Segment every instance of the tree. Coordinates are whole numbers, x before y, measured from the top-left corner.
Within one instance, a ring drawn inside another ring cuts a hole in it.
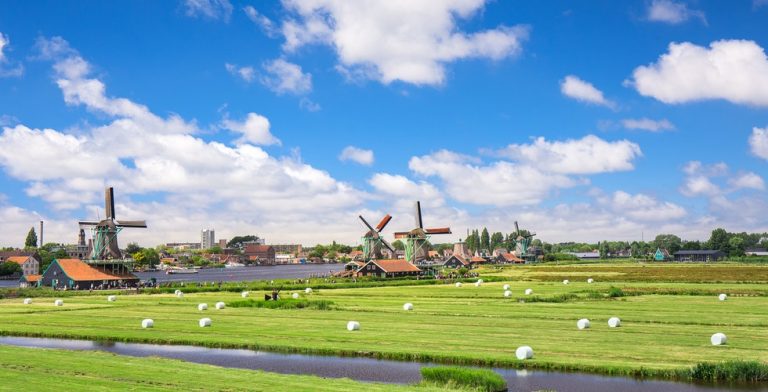
[[[698,241],[687,241],[683,243],[682,248],[684,250],[698,250],[702,249],[702,244]]]
[[[727,254],[730,254],[730,246],[729,241],[731,236],[726,230],[721,228],[716,228],[718,229],[713,230],[709,239],[706,244],[707,248],[714,250],[719,250]]]
[[[29,231],[26,237],[25,242],[25,248],[36,248],[37,246],[38,238],[35,231],[34,227],[32,227]]]
[[[0,276],[7,276],[16,274],[22,272],[22,268],[21,265],[13,262],[6,262],[4,263],[0,263]]]
[[[500,247],[504,247],[504,237],[502,233],[500,232],[496,232],[491,235],[490,242],[490,250],[492,251]]]
[[[155,249],[151,248],[143,248],[140,253],[143,255],[144,264],[152,268],[159,264],[160,259],[158,253]]]
[[[729,241],[730,252],[729,255],[733,257],[739,257],[745,255],[745,246],[744,248],[745,240],[740,236],[733,236]]]
[[[682,248],[682,240],[677,236],[673,234],[660,234],[655,237],[654,242],[657,248],[666,249],[671,255],[678,251]]]
[[[256,241],[260,238],[259,237],[255,235],[248,235],[244,236],[236,236],[234,237],[228,242],[227,247],[232,248],[241,248],[243,247],[243,243],[246,242]]]
[[[133,242],[130,242],[125,249],[125,252],[131,255],[135,254],[135,253],[140,251],[143,249],[137,243]]]
[[[484,227],[480,238],[481,244],[481,248],[485,250],[492,250],[490,247],[490,236],[488,230]]]
[[[396,250],[404,250],[405,248],[405,244],[400,240],[395,240],[395,241],[391,243],[392,247]]]
[[[216,246],[214,246],[209,249],[209,252],[213,254],[220,254],[224,251],[218,245]]]

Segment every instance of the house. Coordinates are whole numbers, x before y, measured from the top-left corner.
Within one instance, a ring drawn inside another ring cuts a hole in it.
[[[662,249],[658,248],[654,254],[654,260],[659,261],[671,260],[672,258],[669,253],[666,249]]]
[[[99,268],[88,264],[78,259],[54,259],[50,265],[42,275],[40,279],[39,286],[47,286],[62,289],[86,289],[100,287],[106,288],[110,287],[133,286],[139,284],[139,278],[130,273],[121,274],[108,271],[104,268]]]
[[[488,261],[486,258],[478,256],[473,256],[469,261],[470,264],[473,265],[477,265],[487,263]]]
[[[403,250],[396,250],[395,253],[395,258],[400,259],[405,259],[405,251]]]
[[[750,256],[768,256],[768,251],[764,248],[750,248],[745,250],[745,255]]]
[[[8,262],[12,262],[18,264],[22,267],[22,273],[24,276],[31,275],[38,275],[40,262],[36,258],[32,256],[11,256],[4,261]]]
[[[454,254],[449,257],[442,265],[443,267],[448,268],[454,268],[469,267],[470,265],[468,261],[463,257],[459,255]]]
[[[366,263],[361,261],[354,260],[345,264],[345,268],[346,272],[351,270],[356,271],[363,267]]]
[[[263,245],[256,243],[246,243],[246,245],[243,253],[247,256],[250,262],[254,264],[265,265],[275,265],[276,256],[275,248],[270,245]]]
[[[717,261],[722,259],[726,256],[724,252],[717,250],[682,250],[674,253],[674,261],[702,261],[706,262],[711,261]]]
[[[19,283],[19,287],[22,288],[26,288],[37,287],[39,283],[41,276],[42,275],[34,274],[32,275],[23,275],[20,280]]]
[[[406,261],[401,259],[389,259],[385,260],[372,260],[368,262],[355,273],[359,276],[370,276],[383,278],[388,277],[417,276],[422,273],[421,269]]]
[[[11,250],[9,251],[0,251],[0,262],[4,262],[7,258],[17,256],[31,256],[38,260],[42,259],[36,251],[18,250]]]
[[[434,250],[429,250],[428,253],[428,259],[433,260],[437,260],[441,258],[441,256],[439,252]]]
[[[495,259],[496,258],[502,254],[510,252],[508,250],[502,247],[498,247],[500,248],[495,248],[492,253],[492,255]]]
[[[516,256],[515,254],[511,253],[500,253],[496,258],[496,259],[498,263],[507,264],[524,264],[525,262],[524,260]]]
[[[359,250],[354,250],[349,253],[349,256],[352,260],[357,261],[361,261],[363,260],[364,252]]]

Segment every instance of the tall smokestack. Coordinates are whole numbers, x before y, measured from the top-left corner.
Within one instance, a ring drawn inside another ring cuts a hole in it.
[[[43,222],[41,219],[40,224],[40,228],[39,243],[39,247],[42,248],[44,243],[43,240]]]

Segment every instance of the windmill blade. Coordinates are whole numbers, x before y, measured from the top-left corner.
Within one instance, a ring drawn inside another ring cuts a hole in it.
[[[423,229],[422,215],[421,210],[420,201],[416,201],[415,206],[415,218],[416,228],[421,228]]]
[[[379,223],[376,227],[376,231],[381,232],[390,221],[391,221],[392,218],[388,213]]]
[[[115,213],[114,192],[113,187],[108,187],[105,191],[105,201],[106,219],[115,219]]]
[[[518,223],[516,220],[514,223],[516,230],[516,234],[520,235],[520,230],[518,224]]]
[[[117,226],[133,228],[147,228],[146,221],[141,220],[143,221],[117,221],[115,222]]]
[[[446,228],[431,228],[425,229],[425,233],[430,235],[435,234],[439,235],[440,234],[452,234],[450,228],[448,227],[444,227]]]
[[[395,252],[395,250],[385,239],[381,238],[382,244],[394,254]]]
[[[360,215],[359,214],[359,219],[367,226],[370,231],[375,231],[373,227]]]
[[[100,222],[92,221],[79,221],[78,224],[80,226],[97,226],[99,223]]]

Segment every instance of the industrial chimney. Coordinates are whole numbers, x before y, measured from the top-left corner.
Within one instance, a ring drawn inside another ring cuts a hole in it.
[[[39,243],[39,247],[42,248],[44,243],[43,240],[44,240],[43,235],[43,222],[41,219],[40,224],[40,228]]]

